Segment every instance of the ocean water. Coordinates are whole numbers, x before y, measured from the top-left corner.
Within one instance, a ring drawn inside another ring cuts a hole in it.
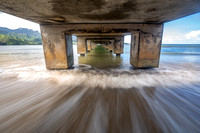
[[[33,133],[37,132],[46,133],[125,133],[144,133],[149,132],[158,133],[162,132],[167,133],[171,132],[184,133],[200,133],[200,45],[190,45],[170,44],[162,46],[160,61],[160,67],[152,69],[134,69],[129,63],[130,45],[125,45],[123,54],[119,57],[100,47],[92,51],[83,57],[78,55],[76,45],[74,45],[74,69],[66,70],[46,70],[42,46],[0,46],[0,132],[5,133]]]

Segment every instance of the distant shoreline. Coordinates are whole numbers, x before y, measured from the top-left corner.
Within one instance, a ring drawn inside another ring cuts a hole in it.
[[[42,43],[41,34],[37,31],[29,30],[31,29],[21,28],[15,29],[15,30],[4,27],[0,27],[0,46],[7,45],[41,45]]]

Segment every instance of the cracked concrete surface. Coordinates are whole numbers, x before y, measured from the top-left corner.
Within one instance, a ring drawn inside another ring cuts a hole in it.
[[[40,24],[58,24],[81,23],[161,23],[173,20],[182,17],[195,13],[200,12],[200,1],[198,0],[161,0],[163,1],[157,0],[97,0],[52,0],[8,0],[0,0],[0,11],[8,13],[25,19],[33,21]]]

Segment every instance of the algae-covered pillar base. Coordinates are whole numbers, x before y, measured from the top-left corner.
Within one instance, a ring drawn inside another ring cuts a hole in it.
[[[163,26],[162,24],[158,25],[158,24],[156,25],[148,25],[144,27],[145,31],[147,31],[148,32],[139,31],[133,32],[131,36],[131,43],[130,58],[130,64],[137,68],[151,68],[158,67],[159,65],[160,53],[161,49],[162,35],[163,30]]]
[[[72,67],[74,63],[73,56],[72,36],[73,35],[67,34],[66,34],[59,29],[61,28],[57,28],[53,26],[44,25],[40,25],[41,31],[42,41],[44,53],[46,65],[47,70],[48,69],[66,69]]]

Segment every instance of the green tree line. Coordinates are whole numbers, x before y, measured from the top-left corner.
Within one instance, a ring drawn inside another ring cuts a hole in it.
[[[15,30],[7,29],[9,28],[4,28],[0,27],[0,45],[41,45],[42,43],[40,33],[37,31],[35,31],[23,28],[24,29],[20,28]]]

